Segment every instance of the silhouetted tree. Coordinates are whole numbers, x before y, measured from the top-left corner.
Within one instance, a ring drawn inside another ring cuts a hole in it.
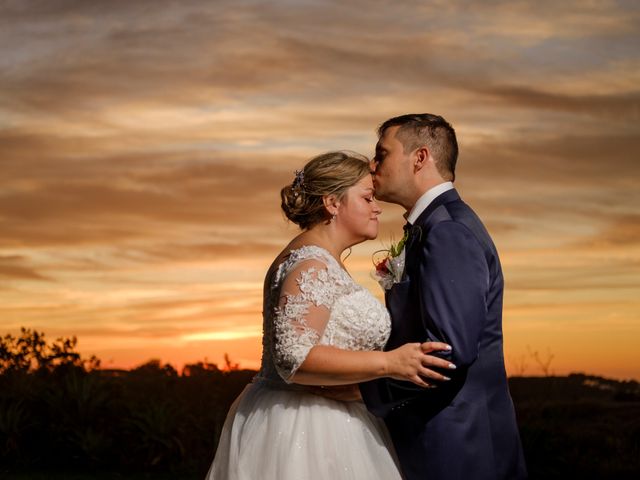
[[[77,344],[77,338],[59,338],[50,344],[46,342],[44,333],[22,327],[20,336],[14,338],[10,333],[0,338],[0,373],[11,371],[32,372],[42,370],[52,370],[61,366],[74,366],[89,370],[99,368],[101,362],[94,356],[88,359],[82,359],[79,353],[75,351]]]
[[[224,370],[228,372],[235,371],[239,370],[239,364],[237,363],[232,362],[228,353],[225,353],[224,356],[225,365]]]
[[[185,364],[182,371],[182,376],[192,377],[205,376],[217,375],[221,373],[221,371],[215,363],[209,363],[205,357],[204,362],[199,362],[192,364]]]
[[[546,377],[553,375],[553,372],[550,367],[552,360],[556,357],[551,352],[549,348],[547,348],[547,353],[544,359],[542,359],[538,351],[533,351],[528,344],[527,349],[531,358],[537,363]]]

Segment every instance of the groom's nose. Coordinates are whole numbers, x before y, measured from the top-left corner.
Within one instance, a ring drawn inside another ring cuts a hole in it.
[[[369,161],[369,163],[370,171],[372,175],[375,174],[377,163],[375,159],[373,159]]]

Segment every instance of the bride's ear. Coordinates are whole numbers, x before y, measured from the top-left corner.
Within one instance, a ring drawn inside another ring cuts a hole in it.
[[[323,196],[323,201],[325,208],[329,215],[333,215],[337,214],[340,203],[336,195],[332,194],[332,195]]]

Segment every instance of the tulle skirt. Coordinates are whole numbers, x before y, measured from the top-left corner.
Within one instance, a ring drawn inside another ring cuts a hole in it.
[[[391,441],[383,422],[370,414],[362,402],[340,402],[302,391],[275,388],[259,381],[247,386],[231,407],[225,422],[215,457],[206,480],[324,480],[401,479]]]

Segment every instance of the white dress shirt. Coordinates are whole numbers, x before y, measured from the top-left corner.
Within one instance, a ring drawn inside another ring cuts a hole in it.
[[[426,191],[417,201],[413,207],[405,217],[410,224],[413,224],[422,213],[436,197],[445,192],[454,188],[453,182],[448,181],[437,185]]]

